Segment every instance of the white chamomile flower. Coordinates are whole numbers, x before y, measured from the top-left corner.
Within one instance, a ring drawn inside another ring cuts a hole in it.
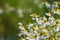
[[[56,24],[55,18],[52,16],[53,17],[49,17],[48,19],[50,23],[50,26],[52,26]]]
[[[46,24],[42,24],[40,28],[45,28],[46,26]]]
[[[38,20],[40,19],[36,18],[36,22],[38,22]]]
[[[43,8],[43,4],[41,3],[37,6],[41,9]]]
[[[43,20],[47,20],[47,19],[44,15],[42,18]]]
[[[45,4],[47,8],[50,8],[52,6],[46,1],[45,0]]]
[[[30,23],[26,26],[31,27],[35,24]]]
[[[53,4],[54,9],[55,8],[60,8],[58,7],[60,6],[56,5]]]
[[[55,20],[56,19],[52,16],[48,18],[49,21],[54,22]]]
[[[50,22],[48,21],[44,24],[49,25],[50,25]]]
[[[47,13],[45,13],[45,15],[50,17],[51,15],[51,13],[49,12]]]
[[[36,29],[35,32],[34,30],[35,34],[37,33]]]
[[[45,32],[49,32],[44,28],[40,31]]]
[[[44,36],[42,35],[40,35],[40,39],[44,39]]]
[[[48,8],[51,8],[51,5],[50,4],[46,4],[47,9]]]
[[[42,19],[42,17],[39,17],[39,21],[43,20]]]
[[[27,40],[31,39],[29,38],[31,37],[26,37]]]
[[[54,32],[58,32],[60,30],[58,26],[57,28],[53,28]]]
[[[46,23],[43,23],[42,27],[45,27],[51,24],[48,22],[44,22]]]
[[[55,14],[57,14],[56,10],[51,11]]]
[[[39,37],[35,38],[33,39],[35,40],[39,40]]]
[[[34,15],[32,14],[29,16],[34,17]]]
[[[18,36],[21,36],[22,34],[20,32]]]
[[[20,23],[19,21],[18,25],[22,25],[21,21]]]
[[[42,21],[38,21],[38,24],[41,25],[42,25]]]
[[[32,20],[35,20],[35,18],[32,18]]]
[[[23,28],[21,27],[23,26],[19,26],[19,29]]]
[[[57,13],[56,14],[60,15],[60,9],[58,7],[56,10]]]
[[[25,40],[23,37],[22,40]]]
[[[54,2],[54,6],[57,8],[59,8],[58,4],[60,4],[58,2]]]
[[[60,33],[57,33],[55,38],[57,39],[55,40],[60,40]]]
[[[60,15],[60,11],[56,13],[58,14],[59,15]]]
[[[49,38],[49,36],[40,35],[40,39],[44,39]]]

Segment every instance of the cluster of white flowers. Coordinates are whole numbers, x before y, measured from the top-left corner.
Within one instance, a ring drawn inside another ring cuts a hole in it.
[[[29,23],[29,24],[25,26],[24,27],[22,23],[19,23],[20,27],[19,25],[20,32],[19,36],[22,37],[22,40],[24,39],[25,40],[26,39],[31,40],[36,40],[49,38],[52,39],[50,38],[52,34],[57,33],[55,35],[60,32],[60,20],[59,22],[60,19],[55,19],[51,14],[50,16],[48,15],[42,17],[38,17],[40,16],[35,13],[31,15],[29,15],[33,18],[34,18],[34,20],[37,22],[33,23]],[[26,35],[26,37],[24,38],[23,39],[22,35]],[[49,14],[50,14],[50,12],[46,13]],[[45,17],[48,16],[48,18]],[[56,35],[58,36],[60,35]],[[57,38],[59,37],[55,37]],[[33,19],[32,19],[32,20],[33,20]]]
[[[45,4],[45,5],[49,11],[53,12],[52,13],[60,15],[60,6],[59,8],[60,2],[54,1],[56,2],[54,2],[51,4],[47,2],[42,3]]]
[[[20,40],[60,40],[60,19],[55,19],[53,15],[51,15],[51,12],[49,12],[44,14],[46,15],[41,17],[35,13],[30,15],[33,21],[35,21],[35,23],[30,23],[25,26],[22,25],[24,24],[19,22],[18,24],[19,24],[20,33],[19,34],[20,38],[21,36]],[[46,4],[47,8],[49,5],[49,3],[48,5],[46,1]],[[57,7],[56,5],[55,7]]]

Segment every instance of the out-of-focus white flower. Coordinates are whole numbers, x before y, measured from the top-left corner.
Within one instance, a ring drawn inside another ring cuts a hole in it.
[[[39,40],[39,36],[35,38],[33,39],[35,40]]]
[[[47,13],[45,13],[45,15],[50,17],[51,15],[51,13],[49,12]]]
[[[38,20],[40,19],[36,18],[36,22],[38,22]]]
[[[55,20],[56,19],[52,16],[48,18],[49,21],[54,22]]]
[[[23,37],[22,40],[25,40]]]
[[[0,9],[0,14],[4,13],[3,12],[3,9]]]
[[[19,33],[18,36],[21,36],[23,34]]]
[[[30,33],[33,37],[35,35],[35,31],[30,31]]]
[[[38,23],[40,25],[42,25],[42,21],[43,23],[42,18],[43,17],[39,17],[38,20],[37,24]]]
[[[60,15],[60,11],[58,11],[57,14]]]
[[[44,15],[42,18],[43,20],[47,20],[47,19]]]
[[[57,39],[55,40],[60,40],[60,33],[57,33],[55,38]]]
[[[20,22],[17,24],[19,25],[19,29],[23,28],[22,27],[22,23]]]
[[[45,12],[46,16],[52,16],[50,14],[46,13]]]
[[[51,24],[49,23],[51,22],[47,21],[45,23],[44,21],[43,27],[45,27]]]
[[[52,10],[51,11],[55,14],[60,14],[59,6],[60,4],[58,2],[54,2],[54,4],[52,6]],[[56,10],[56,8],[57,8],[57,9]]]
[[[46,27],[46,26],[50,25],[50,22],[46,20],[44,21],[38,21],[38,23],[40,26],[40,28]]]
[[[43,4],[45,4],[47,8],[51,8],[51,6],[46,0],[45,3]]]
[[[58,26],[57,28],[53,28],[54,32],[58,32],[60,30]]]
[[[17,14],[18,12],[19,17],[22,17],[20,18],[24,17],[23,10],[21,9],[17,9]]]
[[[58,4],[60,4],[58,2],[54,2],[55,5],[53,5],[57,8],[59,8]]]
[[[41,25],[42,25],[42,21],[38,21],[38,24]]]
[[[42,19],[42,17],[39,17],[39,21],[43,20]]]
[[[34,30],[35,34],[37,33],[36,29],[35,32]]]
[[[29,38],[31,37],[26,37],[27,40],[31,39]]]
[[[26,26],[31,27],[35,24],[30,23]]]
[[[54,9],[55,8],[60,8],[58,7],[60,6],[56,5],[53,4]]]
[[[37,23],[39,19],[37,18],[40,16],[35,13],[29,16],[33,17],[32,18],[32,20],[36,20]]]
[[[29,16],[34,17],[34,15],[32,14]]]
[[[51,11],[55,14],[57,14],[56,10],[53,10]]]
[[[49,32],[45,29],[40,30],[43,32]]]
[[[60,38],[56,38],[56,40],[60,40]]]
[[[18,25],[22,25],[21,21],[20,23],[19,21]]]
[[[44,36],[42,35],[41,34],[40,39],[44,39]]]
[[[46,4],[47,9],[48,8],[51,8],[51,5],[50,4]]]
[[[37,18],[32,17],[32,20],[36,20],[37,23],[39,19]]]
[[[23,28],[21,27],[23,26],[19,26],[19,29]]]
[[[40,28],[45,28],[46,26],[46,24],[42,24]]]
[[[60,16],[60,9],[58,7],[56,10],[56,14],[59,14]]]
[[[55,18],[52,16],[48,18],[49,22],[50,22],[50,26],[52,26],[56,24]]]
[[[35,13],[33,14],[32,14],[29,16],[36,18],[38,18],[40,16]]]
[[[48,21],[44,24],[49,25],[50,25],[50,22]]]
[[[32,20],[35,20],[35,18],[32,18]]]
[[[41,34],[40,39],[45,39],[50,37],[48,36],[46,36],[42,35]]]
[[[43,4],[39,4],[38,6],[41,10],[43,8]]]
[[[60,32],[59,32],[55,34],[57,35],[56,36],[60,35]]]
[[[57,24],[59,28],[60,24],[60,23]]]
[[[58,3],[59,2],[55,2],[52,4],[51,12],[53,12],[55,14],[58,12],[54,9],[59,8]]]

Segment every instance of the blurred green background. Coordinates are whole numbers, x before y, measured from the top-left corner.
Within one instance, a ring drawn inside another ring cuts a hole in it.
[[[47,1],[50,3],[54,2],[55,1],[60,1],[58,0],[0,0],[0,8],[4,10],[5,11],[1,14],[0,15],[0,35],[3,35],[4,36],[4,40],[18,40],[18,38],[17,34],[19,33],[18,22],[21,22],[25,25],[29,23],[30,22],[32,22],[31,17],[28,15],[35,13],[36,13],[41,16],[45,15],[43,14],[49,11],[48,10],[45,6],[46,5],[41,4],[42,2]],[[9,4],[11,6],[15,8],[15,10],[13,11],[8,11],[6,7],[5,8],[5,4]],[[19,9],[23,10],[23,14],[18,14],[17,11]],[[60,18],[60,15],[56,16],[58,15],[52,15],[56,18]],[[19,16],[23,15],[23,17],[21,17]],[[6,10],[7,10],[7,11],[6,12]],[[28,21],[27,22],[27,20],[28,20]]]

